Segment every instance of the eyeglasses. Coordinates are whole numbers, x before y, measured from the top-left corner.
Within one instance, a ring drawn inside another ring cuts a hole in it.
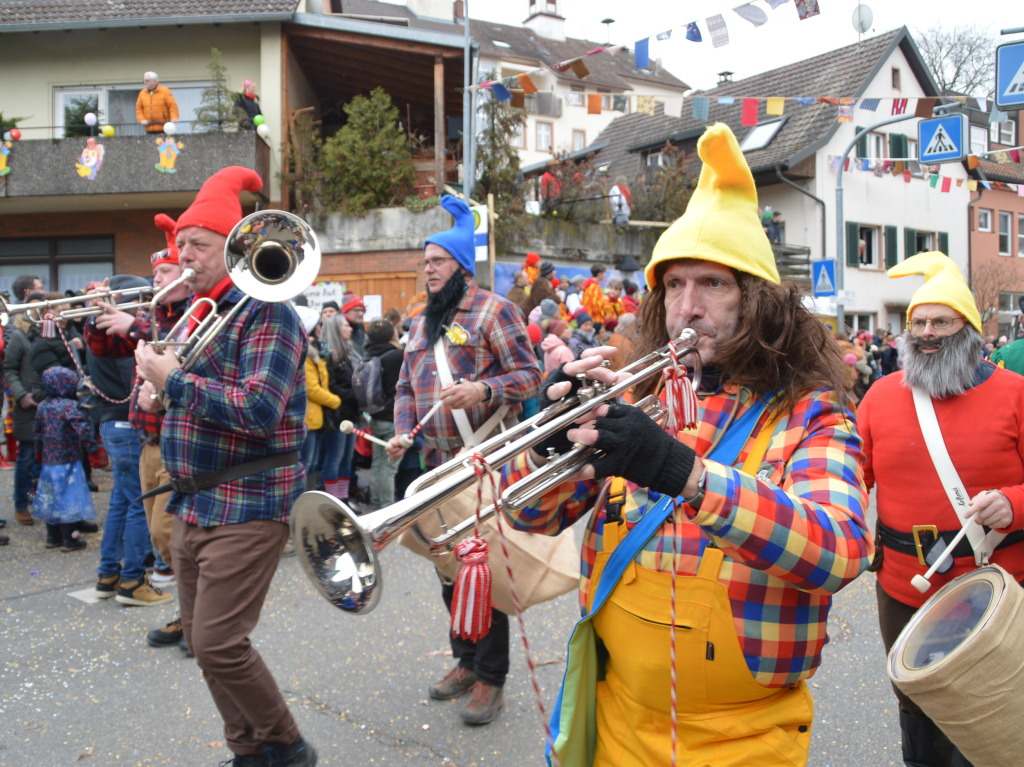
[[[926,320],[919,319],[913,320],[908,323],[908,329],[915,333],[923,332],[929,324],[937,332],[942,332],[953,329],[957,323],[962,321],[962,318],[956,317],[939,317]]]
[[[455,260],[454,258],[449,256],[447,257],[433,256],[435,257],[426,258],[416,264],[421,270],[425,270],[429,266],[435,269],[439,269],[446,261]]]

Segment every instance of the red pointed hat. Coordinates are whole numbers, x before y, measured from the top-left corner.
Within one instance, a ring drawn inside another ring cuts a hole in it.
[[[180,216],[177,223],[176,232],[192,226],[201,227],[227,236],[243,216],[239,196],[242,191],[258,192],[262,187],[262,179],[254,170],[239,166],[229,166],[210,176],[200,189],[193,204]]]
[[[177,225],[176,221],[166,214],[158,213],[154,219],[157,227],[164,231],[166,239],[167,248],[153,253],[151,257],[151,267],[155,269],[158,265],[165,264],[171,264],[175,265],[179,264],[179,252],[177,247],[175,234]]]

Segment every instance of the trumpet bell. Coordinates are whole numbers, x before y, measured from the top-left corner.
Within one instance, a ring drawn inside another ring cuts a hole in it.
[[[381,571],[374,543],[368,532],[359,522],[359,517],[343,502],[324,492],[311,491],[302,494],[293,507],[293,540],[303,570],[322,596],[343,611],[359,614],[371,611],[379,601],[382,586]]]
[[[299,217],[285,211],[267,210],[251,214],[240,221],[229,234],[225,249],[225,259],[229,275],[237,287],[249,296],[262,301],[276,302],[289,299],[316,281],[320,265],[320,250],[317,238],[311,227]]]

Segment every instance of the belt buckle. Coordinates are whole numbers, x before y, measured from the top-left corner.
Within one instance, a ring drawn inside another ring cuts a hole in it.
[[[187,494],[194,494],[198,492],[199,488],[196,479],[193,477],[183,477],[179,478],[173,479],[171,483],[175,490],[180,493]]]
[[[918,559],[921,566],[926,568],[929,566],[925,557],[924,545],[921,540],[921,533],[930,533],[936,542],[939,538],[939,532],[937,526],[933,525],[914,525],[912,528],[912,534],[917,552]]]

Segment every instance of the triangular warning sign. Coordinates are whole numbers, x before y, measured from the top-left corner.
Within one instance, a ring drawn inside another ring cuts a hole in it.
[[[946,154],[952,152],[958,152],[958,148],[950,138],[941,122],[938,127],[923,154],[924,157],[940,154]]]
[[[815,294],[820,295],[827,295],[835,292],[835,288],[831,279],[827,268],[822,267],[819,271],[814,290]]]
[[[1023,61],[1020,67],[1012,79],[1003,96],[1007,96],[1017,94],[1024,93],[1024,63]]]

